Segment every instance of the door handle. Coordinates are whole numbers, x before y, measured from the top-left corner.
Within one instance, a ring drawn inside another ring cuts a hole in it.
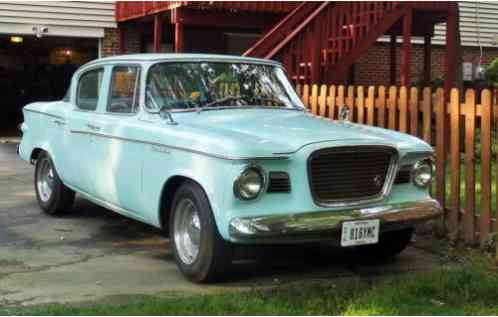
[[[100,127],[90,124],[85,125],[90,129],[94,131],[100,131]]]
[[[56,120],[58,119],[52,121],[59,126],[65,125],[65,122],[60,120]]]

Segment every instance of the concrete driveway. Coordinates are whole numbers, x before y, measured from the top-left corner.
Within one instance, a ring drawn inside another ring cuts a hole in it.
[[[109,296],[120,295],[172,293],[191,294],[220,292],[271,286],[276,284],[297,282],[308,279],[331,279],[341,277],[423,270],[439,265],[440,261],[437,256],[412,247],[405,251],[396,261],[372,264],[359,264],[336,251],[328,250],[319,252],[302,246],[291,246],[268,250],[259,250],[255,254],[257,261],[248,261],[236,264],[225,282],[217,285],[195,285],[185,280],[177,270],[173,260],[168,239],[163,237],[159,231],[151,227],[125,218],[77,197],[72,213],[61,217],[51,217],[43,214],[37,205],[33,188],[33,167],[17,158],[14,144],[0,144],[0,305],[28,305],[55,302],[89,301]]]

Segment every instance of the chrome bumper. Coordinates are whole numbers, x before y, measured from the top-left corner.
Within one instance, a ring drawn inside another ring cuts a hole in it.
[[[332,240],[338,236],[331,234],[341,230],[343,222],[350,221],[372,219],[380,219],[381,232],[412,226],[419,222],[435,218],[442,214],[442,208],[436,200],[430,200],[374,207],[359,208],[342,211],[327,211],[266,216],[233,218],[229,225],[229,232],[232,239],[241,242],[273,242],[277,243],[285,241],[309,241]]]

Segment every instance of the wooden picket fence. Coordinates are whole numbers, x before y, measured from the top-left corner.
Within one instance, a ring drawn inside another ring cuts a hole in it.
[[[443,89],[393,87],[357,87],[304,85],[296,87],[304,103],[313,114],[332,119],[337,119],[339,111],[343,106],[349,107],[351,121],[390,129],[414,135],[433,145],[436,155],[436,170],[432,193],[445,209],[445,214],[442,220],[447,236],[454,241],[463,241],[469,245],[489,246],[497,230],[494,214],[498,211],[496,193],[498,158],[494,148],[497,142],[494,129],[498,129],[498,106],[494,94],[488,90],[483,90],[478,97],[473,89],[469,89],[463,94],[457,89],[453,89],[447,98]]]

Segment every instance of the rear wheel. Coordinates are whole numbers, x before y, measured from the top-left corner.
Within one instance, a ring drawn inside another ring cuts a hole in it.
[[[393,258],[404,250],[408,246],[411,241],[414,229],[413,228],[409,228],[400,230],[382,233],[379,237],[379,243],[371,245],[367,245],[355,247],[354,252],[357,255],[368,257],[370,258],[383,259]]]
[[[37,158],[35,170],[35,178],[34,182],[36,195],[38,203],[44,212],[51,215],[61,214],[68,211],[71,207],[74,201],[75,193],[63,184],[58,175],[50,155],[46,152],[42,152]]]
[[[193,281],[198,283],[215,281],[220,279],[232,260],[230,244],[223,239],[218,232],[211,208],[208,200],[202,188],[197,184],[191,181],[187,181],[181,185],[176,193],[172,205],[172,211],[170,217],[170,235],[173,243],[173,252],[176,263],[181,272],[188,278]]]

